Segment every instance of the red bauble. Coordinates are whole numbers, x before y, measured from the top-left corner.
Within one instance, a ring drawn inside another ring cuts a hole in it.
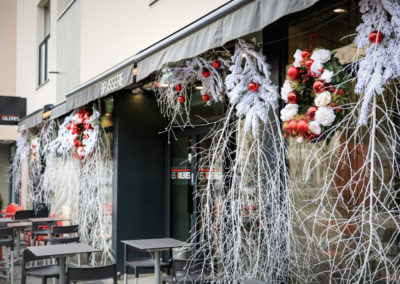
[[[311,55],[311,52],[308,50],[303,50],[301,54],[301,55],[303,59],[303,60],[307,60]]]
[[[314,60],[313,59],[309,59],[305,61],[305,67],[308,69],[310,69],[312,64],[313,64]]]
[[[221,64],[220,60],[217,60],[213,62],[213,66],[216,70],[217,69],[219,68]]]
[[[324,91],[325,84],[321,81],[316,81],[313,86],[313,88],[316,93],[320,93]]]
[[[317,111],[317,107],[312,106],[312,107],[309,108],[307,112],[307,113],[311,120],[314,120],[316,111]]]
[[[287,128],[286,126],[286,131],[289,132],[294,135],[297,131],[297,127],[298,123],[296,120],[290,120],[288,123]]]
[[[382,32],[379,32],[375,30],[376,31],[371,32],[370,36],[369,34],[369,39],[371,43],[379,43],[383,40],[383,36]]]
[[[250,91],[254,92],[258,90],[258,84],[255,82],[251,82],[248,87]]]
[[[288,69],[288,74],[289,78],[294,79],[296,79],[299,75],[299,71],[296,67],[292,66]]]
[[[307,134],[309,129],[309,127],[308,122],[304,119],[302,119],[298,122],[297,127],[298,132],[305,134]]]
[[[210,76],[210,71],[207,69],[203,69],[202,72],[203,77],[207,78],[208,77]]]
[[[183,89],[182,88],[181,84],[176,85],[174,87],[175,91],[179,92]]]
[[[289,93],[287,98],[288,102],[293,104],[297,103],[297,94],[294,92],[290,92],[292,93]]]
[[[202,100],[205,102],[209,101],[210,97],[208,94],[204,94],[202,97]]]
[[[178,97],[178,100],[180,103],[184,103],[185,101],[185,97],[182,95]]]
[[[154,82],[154,87],[158,88],[159,86],[158,82]]]

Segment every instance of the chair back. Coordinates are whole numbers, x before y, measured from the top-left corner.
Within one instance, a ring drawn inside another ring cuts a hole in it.
[[[42,218],[49,217],[49,211],[48,207],[43,204],[40,204],[40,206],[37,206],[35,212],[35,217],[38,218]]]
[[[47,230],[48,226],[49,223],[47,222],[38,222],[34,221],[33,223],[32,221],[32,231],[43,230]]]
[[[78,234],[79,226],[80,225],[71,225],[67,226],[54,226],[53,229],[53,235],[54,237],[58,237],[63,234]]]
[[[36,256],[27,249],[25,249],[23,250],[22,265],[22,269],[24,270],[26,269],[26,265],[28,262],[35,261],[51,259],[48,257],[38,257]]]
[[[15,216],[14,219],[17,220],[23,220],[31,218],[35,217],[34,216],[34,211],[32,210],[20,210],[15,212]]]
[[[73,281],[94,281],[108,279],[112,278],[114,284],[117,284],[117,267],[115,263],[111,265],[102,266],[96,267],[86,267],[74,268],[70,267],[67,271],[67,279],[66,283],[69,284]]]
[[[14,251],[14,233],[13,228],[0,228],[0,246],[10,247],[12,251],[13,249]]]
[[[52,245],[59,244],[75,243],[79,243],[79,236],[77,237],[66,237],[52,238],[47,241]]]

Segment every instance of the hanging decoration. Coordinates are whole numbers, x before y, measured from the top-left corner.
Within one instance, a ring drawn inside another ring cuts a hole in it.
[[[362,103],[358,123],[361,125],[366,125],[370,116],[370,110],[372,97],[376,95],[382,95],[385,87],[389,84],[390,80],[400,77],[400,54],[399,50],[400,42],[400,3],[396,0],[362,0],[359,4],[363,22],[357,28],[357,35],[354,41],[358,48],[355,66],[357,81],[355,92],[362,96]]]
[[[285,133],[285,137],[296,137],[298,142],[302,142],[305,139],[310,142],[315,142],[333,135],[337,129],[338,123],[342,120],[346,113],[347,104],[349,103],[349,85],[346,81],[346,73],[336,57],[329,50],[323,49],[315,49],[314,51],[298,49],[294,55],[294,63],[289,68],[287,73],[288,77],[281,90],[281,99],[285,102],[285,106],[281,111],[281,120],[284,122],[282,127]]]
[[[204,57],[199,56],[194,58],[188,59],[180,63],[170,66],[164,67],[157,80],[154,84],[154,89],[157,96],[157,100],[161,113],[170,120],[166,129],[169,133],[173,127],[184,127],[191,124],[190,119],[190,107],[192,96],[196,95],[196,89],[200,89],[200,95],[206,106],[210,106],[211,104],[223,101],[224,87],[224,78],[226,70],[229,64],[222,54],[216,58],[215,54]]]
[[[231,73],[226,76],[225,83],[230,104],[235,106],[237,118],[245,118],[245,124],[244,128],[246,132],[251,130],[254,137],[258,136],[260,132],[260,122],[265,123],[268,119],[268,115],[269,111],[277,106],[278,98],[277,87],[271,82],[270,77],[269,66],[266,62],[264,56],[258,51],[256,51],[255,46],[240,39],[236,43],[234,54],[231,59],[233,63],[229,68]]]

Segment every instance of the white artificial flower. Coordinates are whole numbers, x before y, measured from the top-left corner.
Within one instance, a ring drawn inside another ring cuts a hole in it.
[[[329,50],[325,49],[318,49],[313,52],[310,58],[314,60],[315,61],[320,61],[321,63],[325,63],[329,61],[331,57],[331,52]]]
[[[300,62],[302,61],[297,59],[293,62],[293,66],[297,68],[300,68],[301,66]]]
[[[297,138],[297,142],[300,143],[304,142],[303,141],[303,137],[301,136]]]
[[[288,94],[294,90],[291,87],[290,81],[286,80],[281,90],[281,98],[285,101],[287,101]]]
[[[333,123],[335,119],[335,115],[333,109],[329,107],[324,106],[320,106],[322,107],[319,107],[315,114],[315,121],[324,126],[329,126]]]
[[[296,104],[287,104],[281,111],[281,120],[283,121],[287,121],[293,118],[298,112],[298,107],[300,107]]]
[[[326,81],[324,82],[330,83],[333,75],[333,71],[331,71],[324,69],[324,70],[320,78],[320,79]]]
[[[294,54],[294,57],[295,59],[300,61],[303,60],[302,55],[302,50],[299,49],[298,48]]]
[[[84,147],[79,146],[77,149],[77,154],[80,156],[85,156],[85,152]]]
[[[319,75],[321,72],[321,68],[322,70],[323,66],[322,62],[318,60],[314,60],[314,62],[312,64],[310,69],[313,74]]]
[[[325,91],[318,94],[317,97],[314,102],[316,106],[320,107],[321,106],[327,106],[330,102],[331,104],[332,98],[330,92],[326,91]]]
[[[321,129],[319,123],[316,121],[311,121],[309,125],[309,128],[311,132],[318,135],[321,134]]]

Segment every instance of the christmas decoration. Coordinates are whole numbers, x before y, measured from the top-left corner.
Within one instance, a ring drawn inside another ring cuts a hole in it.
[[[216,69],[220,68],[221,64],[221,61],[217,59],[217,60],[214,61],[213,64],[212,64],[215,69]]]
[[[299,137],[305,137],[307,141],[314,142],[318,141],[322,138],[330,137],[334,132],[335,126],[345,114],[345,110],[341,107],[349,102],[349,86],[344,79],[346,75],[343,70],[343,66],[339,62],[337,58],[328,50],[322,49],[317,49],[312,52],[308,50],[303,51],[297,50],[294,56],[295,60],[288,73],[289,80],[285,81],[281,91],[281,97],[287,105],[281,111],[281,118],[286,137],[294,136]],[[303,141],[303,139],[298,139],[298,141]]]
[[[208,78],[210,75],[210,71],[207,69],[203,69],[202,74],[203,77]]]
[[[207,94],[205,94],[202,96],[202,100],[205,102],[207,102],[210,98],[211,97]]]
[[[182,95],[178,97],[178,100],[180,103],[184,103],[185,101],[185,97]]]
[[[362,52],[364,55],[360,58],[355,59],[355,66],[357,81],[355,92],[363,97],[360,112],[360,116],[358,121],[360,125],[366,125],[368,121],[372,97],[376,95],[382,95],[385,86],[393,79],[400,77],[400,62],[399,58],[400,34],[399,24],[400,22],[400,3],[396,0],[387,0],[383,1],[377,0],[361,0],[359,4],[363,22],[357,28],[357,35],[354,41],[358,49],[357,56]]]
[[[236,115],[240,118],[245,118],[245,131],[252,129],[253,137],[258,137],[260,130],[260,121],[264,123],[268,120],[268,112],[277,106],[277,102],[278,96],[276,88],[272,83],[269,77],[270,76],[269,67],[264,58],[258,51],[256,51],[254,46],[242,40],[238,40],[235,47],[235,52],[231,59],[234,64],[228,69],[232,72],[226,76],[225,82],[227,90],[227,94],[231,105],[235,106],[237,112]]]
[[[176,85],[175,84],[174,88],[176,92],[180,92],[182,89],[182,85],[180,84]]]
[[[40,152],[40,141],[38,137],[35,137],[31,142],[31,149],[32,159],[33,161],[37,161],[38,157],[38,152]]]
[[[154,87],[158,88],[159,86],[158,82],[154,82]]]

